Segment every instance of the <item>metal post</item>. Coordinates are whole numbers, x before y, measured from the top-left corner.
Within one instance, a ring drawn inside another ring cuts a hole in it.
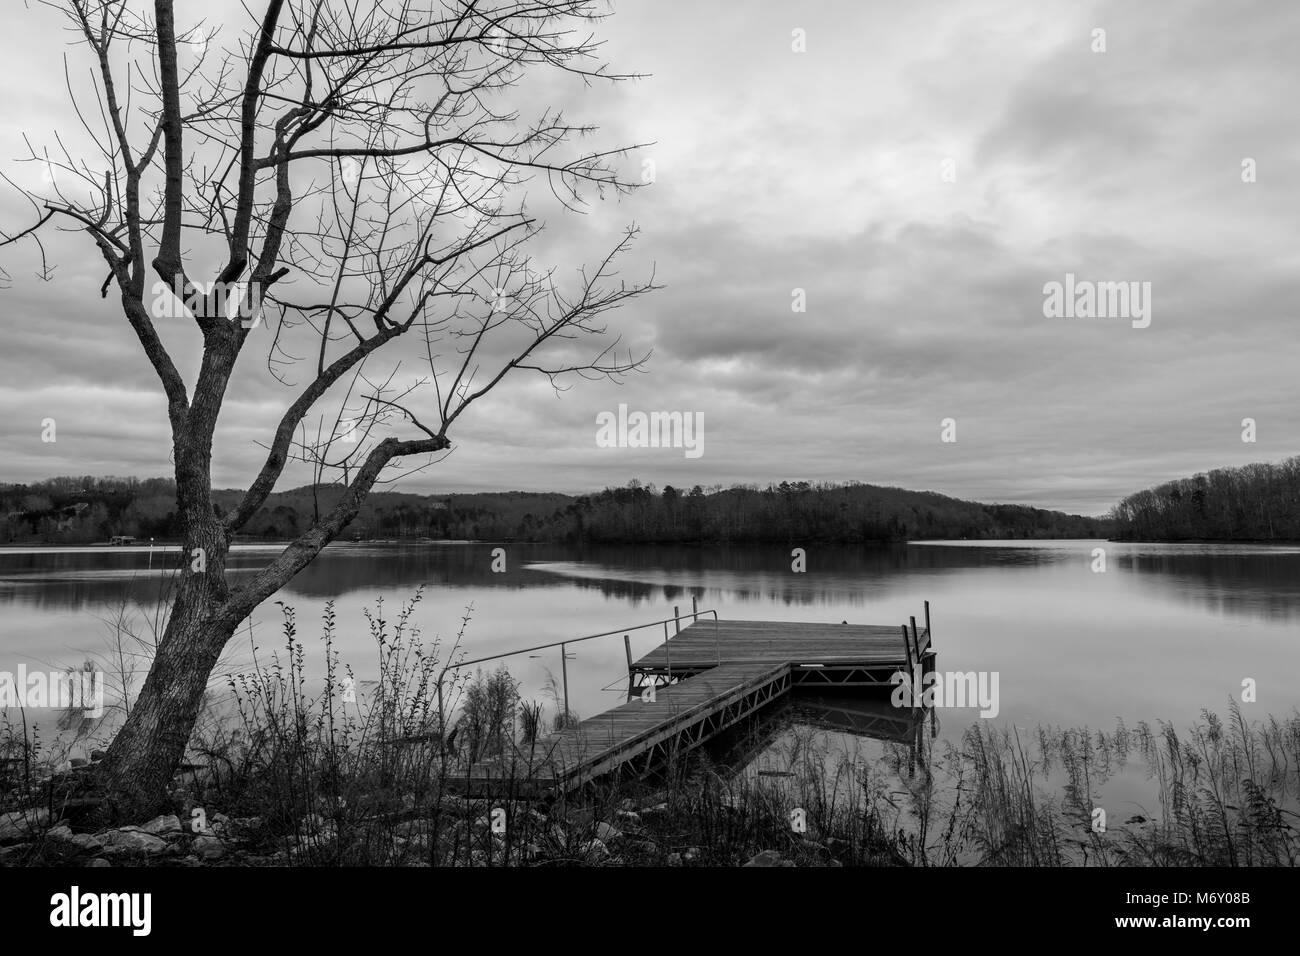
[[[631,700],[634,695],[633,672],[631,651],[630,648],[630,635],[626,634],[624,636],[626,657],[628,670],[628,699]]]
[[[570,715],[568,686],[567,675],[567,648],[563,642],[561,646],[563,687],[565,722],[567,727]]]
[[[665,636],[665,665],[666,675],[665,686],[671,682],[671,667],[669,637],[667,627],[667,621],[663,624]]]
[[[913,657],[912,650],[910,643],[908,628],[906,624],[901,625],[905,648],[905,653],[909,668],[911,671]],[[908,676],[910,680],[911,675]]]

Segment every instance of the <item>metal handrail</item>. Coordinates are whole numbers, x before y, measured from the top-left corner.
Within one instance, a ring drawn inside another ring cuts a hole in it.
[[[715,609],[693,610],[687,614],[676,614],[672,617],[643,624],[555,642],[523,648],[454,663],[448,663],[439,674],[437,682],[439,713],[439,733],[445,735],[445,717],[443,695],[444,678],[448,671],[529,652],[560,647],[562,662],[567,660],[565,656],[567,645],[622,634],[626,635],[633,631],[662,625],[665,630],[665,645],[666,659],[669,665],[667,623],[679,623],[686,619],[697,620],[700,615],[712,615],[714,624],[715,654],[720,664],[720,648],[718,622],[718,613]],[[565,664],[564,694],[565,698],[565,716],[567,721],[569,713],[567,686],[567,664]]]

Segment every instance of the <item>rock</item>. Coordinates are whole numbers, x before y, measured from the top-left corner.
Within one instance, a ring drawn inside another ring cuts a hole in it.
[[[695,860],[699,854],[699,848],[695,846],[689,846],[683,852],[683,857],[684,861],[689,862]]]
[[[596,838],[603,843],[607,844],[616,841],[622,837],[622,833],[620,830],[606,822],[602,821],[596,824],[595,831]]]
[[[223,826],[221,835],[228,840],[252,840],[263,828],[263,821],[261,817],[253,816],[249,817],[231,818]]]
[[[617,812],[617,818],[626,825],[633,827],[639,826],[641,822],[641,817],[639,813],[633,811],[621,810]]]
[[[0,866],[8,866],[17,865],[20,860],[25,859],[31,849],[31,844],[22,843],[0,848]]]
[[[101,749],[95,749],[90,752],[90,760],[93,762],[101,760],[106,756],[106,752]]]
[[[678,866],[682,865],[682,854],[675,852],[669,854],[666,861],[668,866]]]
[[[471,816],[484,810],[487,806],[487,802],[481,799],[464,797],[453,795],[444,795],[440,802],[440,809],[445,813],[466,816]]]
[[[84,758],[70,758],[70,766],[73,768],[79,768],[88,766],[88,761]]]
[[[223,858],[226,854],[226,848],[218,837],[211,835],[202,835],[195,838],[193,842],[193,850],[204,862],[212,862]]]
[[[99,852],[103,847],[102,842],[89,834],[75,833],[65,824],[61,824],[47,833],[47,838],[52,840],[71,845],[81,852],[91,854]]]
[[[50,822],[51,818],[49,810],[44,808],[33,808],[26,810],[14,811],[0,815],[0,846],[26,842],[39,831],[44,830]]]
[[[583,808],[579,809],[570,809],[565,815],[565,819],[568,823],[582,827],[590,826],[595,820],[595,811],[588,808]]]
[[[167,842],[161,838],[145,832],[140,827],[123,827],[98,835],[105,847],[110,847],[125,851],[137,852],[153,855],[161,854],[169,848]]]
[[[765,850],[752,857],[749,861],[742,866],[747,867],[778,867],[783,865],[783,858],[780,852],[775,850]]]
[[[163,815],[157,817],[140,827],[142,832],[164,838],[181,835],[183,831],[179,818],[175,815]]]
[[[102,857],[97,857],[88,861],[85,865],[88,867],[100,868],[105,867],[111,867],[112,863],[108,860]]]

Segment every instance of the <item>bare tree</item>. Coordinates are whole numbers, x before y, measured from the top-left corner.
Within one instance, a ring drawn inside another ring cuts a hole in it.
[[[46,277],[45,227],[76,230],[93,241],[107,268],[100,295],[113,290],[165,393],[186,559],[163,637],[141,693],[100,768],[111,811],[119,817],[147,813],[157,805],[189,739],[213,667],[238,625],[315,558],[350,522],[375,484],[437,460],[451,448],[450,429],[465,410],[515,370],[544,374],[558,390],[573,377],[617,378],[642,368],[648,355],[623,352],[601,322],[605,313],[655,287],[652,277],[628,283],[617,270],[637,231],[630,227],[604,257],[567,285],[529,256],[541,226],[525,207],[526,183],[546,183],[545,199],[575,210],[593,196],[634,187],[617,169],[627,150],[574,151],[587,127],[571,125],[556,110],[520,108],[533,75],[552,69],[592,81],[625,79],[598,62],[590,26],[608,12],[587,0],[403,0],[265,0],[237,45],[221,47],[220,31],[199,25],[178,31],[171,0],[48,0],[92,54],[96,110],[69,87],[76,113],[99,154],[77,159],[61,135],[56,153],[33,148],[25,160],[48,170],[49,190],[25,189],[35,221],[0,238],[0,244],[36,242]],[[258,327],[270,341],[265,360],[293,397],[267,440],[265,461],[237,507],[224,515],[214,508],[210,485],[214,431],[241,354]],[[230,539],[266,501],[291,460],[308,463],[317,479],[342,484],[342,497],[259,572],[234,586],[225,575]],[[191,326],[202,359],[194,382],[185,383],[154,325],[171,308]]]

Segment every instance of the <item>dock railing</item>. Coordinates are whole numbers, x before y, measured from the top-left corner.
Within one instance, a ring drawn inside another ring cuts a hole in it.
[[[693,606],[692,612],[682,615],[675,606],[673,617],[634,626],[621,628],[595,634],[516,649],[500,653],[447,664],[440,673],[437,680],[439,723],[438,730],[441,737],[446,739],[446,720],[443,690],[446,673],[465,667],[527,653],[555,648],[561,648],[562,674],[565,722],[569,719],[570,712],[567,676],[567,645],[605,638],[621,634],[625,636],[630,671],[630,632],[660,626],[664,628],[666,664],[671,681],[670,653],[668,624],[675,624],[675,633],[680,633],[682,620],[696,621],[701,616],[711,615],[714,621],[715,653],[720,663],[720,650],[717,610],[699,610]]]

